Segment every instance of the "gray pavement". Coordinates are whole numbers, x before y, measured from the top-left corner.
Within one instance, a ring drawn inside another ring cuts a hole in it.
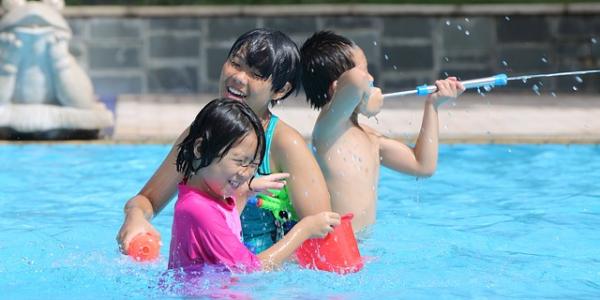
[[[440,141],[446,143],[600,143],[600,95],[558,95],[557,97],[513,94],[492,94],[484,97],[476,94],[465,94],[454,102],[447,103],[439,108],[440,128]],[[181,96],[173,95],[122,95],[118,99],[115,111],[116,122],[113,134],[108,141],[140,143],[172,143],[177,136],[194,118],[197,113],[214,95]],[[388,136],[401,139],[408,143],[413,142],[420,128],[423,108],[423,98],[413,97],[406,97],[387,100],[381,113],[376,118],[360,119]],[[283,104],[276,106],[273,111],[308,139],[311,133],[317,113],[309,108],[302,95],[286,100]]]

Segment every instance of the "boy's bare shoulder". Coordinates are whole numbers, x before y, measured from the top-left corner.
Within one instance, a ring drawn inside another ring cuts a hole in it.
[[[375,129],[369,126],[364,124],[360,124],[360,126],[370,137],[375,138],[381,138],[385,137],[384,135],[379,132]]]

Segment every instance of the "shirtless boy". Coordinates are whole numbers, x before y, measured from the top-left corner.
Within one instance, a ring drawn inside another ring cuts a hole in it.
[[[386,137],[373,129],[358,123],[358,113],[368,117],[374,116],[380,111],[383,101],[381,90],[372,86],[373,78],[367,70],[367,60],[362,50],[350,40],[329,31],[322,31],[316,33],[305,42],[301,49],[301,58],[303,70],[302,82],[306,93],[307,101],[316,109],[320,110],[312,136],[312,143],[316,150],[315,155],[324,175],[331,198],[332,210],[343,215],[350,212],[354,213],[353,228],[358,231],[375,222],[377,191],[380,164],[399,172],[422,177],[432,176],[436,168],[438,153],[438,106],[450,99],[458,97],[465,89],[455,77],[436,81],[438,91],[428,96],[425,102],[423,119],[421,129],[414,147],[410,147],[399,141]]]

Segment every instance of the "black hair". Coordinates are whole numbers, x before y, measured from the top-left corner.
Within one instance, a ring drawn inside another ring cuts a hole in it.
[[[286,98],[293,92],[298,91],[301,84],[301,78],[300,55],[297,45],[286,35],[279,31],[268,29],[255,29],[245,33],[237,39],[231,48],[228,55],[229,60],[232,55],[239,54],[245,60],[249,67],[255,68],[265,79],[272,75],[272,91],[276,92],[282,89],[288,81],[292,88],[281,98],[276,100],[281,100]]]
[[[302,82],[305,92],[307,100],[313,108],[320,109],[331,100],[331,95],[328,94],[330,85],[336,80],[345,72],[355,67],[353,59],[352,50],[355,45],[353,41],[329,31],[319,31],[314,34],[304,42],[301,48]]]
[[[243,102],[229,99],[219,98],[211,101],[199,112],[189,129],[189,133],[178,146],[178,153],[176,163],[177,171],[183,174],[186,179],[200,169],[210,165],[214,159],[220,159],[226,155],[230,149],[238,143],[251,132],[255,133],[258,141],[253,160],[259,159],[259,164],[262,162],[266,147],[265,134],[260,120],[248,105]],[[203,141],[197,145],[200,157],[196,157],[194,149],[199,138]]]

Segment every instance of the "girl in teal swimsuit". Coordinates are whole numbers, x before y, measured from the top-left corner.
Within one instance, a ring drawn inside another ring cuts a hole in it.
[[[291,173],[286,185],[294,208],[300,218],[331,209],[325,180],[303,137],[294,129],[281,120],[272,115],[269,108],[275,103],[286,98],[300,87],[300,56],[296,44],[282,32],[265,29],[256,29],[242,35],[233,45],[222,68],[219,84],[219,92],[221,97],[245,102],[258,116],[267,132],[268,148],[261,169],[261,173]],[[164,208],[176,192],[178,183],[183,179],[175,167],[177,150],[174,146],[159,168],[139,193],[127,202],[125,209],[125,220],[117,236],[117,240],[121,249],[126,249],[130,240],[137,234],[147,232],[159,234],[149,221]],[[277,237],[277,227],[271,212],[249,207],[242,215],[244,242],[259,251],[270,246]],[[188,128],[178,138],[174,145],[179,144],[188,133]]]

